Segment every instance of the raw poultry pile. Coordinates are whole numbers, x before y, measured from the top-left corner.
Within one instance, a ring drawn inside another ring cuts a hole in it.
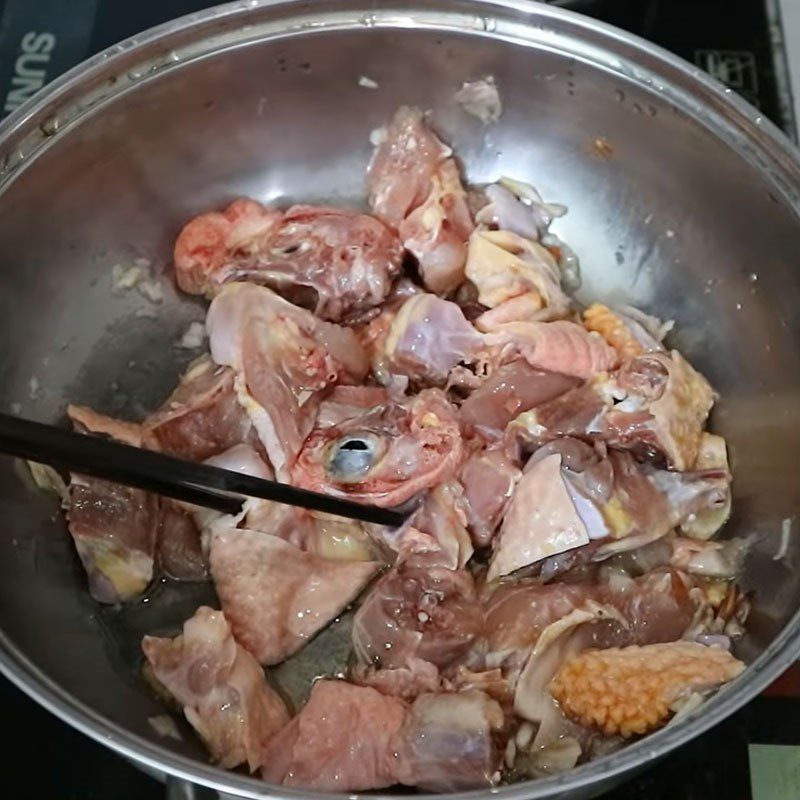
[[[135,600],[159,574],[182,580],[213,580],[221,610],[200,607],[176,638],[145,637],[142,644],[150,680],[177,702],[220,766],[259,772],[268,782],[310,789],[350,791],[402,785],[437,791],[462,790],[563,771],[692,711],[705,695],[734,678],[745,666],[730,653],[747,615],[747,600],[734,582],[743,550],[737,541],[712,541],[731,510],[725,440],[703,430],[715,396],[706,379],[663,341],[669,327],[638,310],[594,304],[581,311],[564,291],[576,281],[576,258],[548,227],[566,209],[545,203],[531,187],[512,180],[466,189],[454,157],[416,109],[401,108],[382,132],[366,177],[370,214],[318,206],[268,207],[247,198],[188,222],[175,244],[174,263],[180,289],[211,299],[206,322],[211,352],[193,363],[163,406],[141,423],[121,422],[75,406],[68,413],[80,431],[378,506],[413,508],[408,524],[394,531],[251,498],[239,517],[227,517],[103,481],[72,476],[68,522],[94,598],[106,604]],[[272,683],[269,669],[290,657],[354,602],[352,657],[346,674],[319,678],[303,708],[290,708]]]

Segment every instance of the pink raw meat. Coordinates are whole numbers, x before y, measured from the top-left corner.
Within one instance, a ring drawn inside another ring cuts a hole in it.
[[[231,629],[222,612],[202,607],[183,625],[183,633],[173,639],[145,636],[142,642],[142,648],[156,678],[183,707],[186,718],[202,738],[215,760],[224,768],[231,768],[246,762],[252,773],[263,764],[268,745],[274,734],[288,722],[289,714],[279,695],[267,685],[263,672],[254,658],[234,640]]]
[[[233,629],[237,640],[264,665],[279,663],[298,650],[354,600],[382,565],[376,562],[329,560],[301,550],[283,539],[258,531],[232,528],[214,533],[210,553],[211,573],[224,611]]]
[[[318,680],[313,686],[309,700],[297,716],[273,738],[264,756],[262,778],[272,783],[305,789],[336,792],[359,791],[387,787],[397,782],[397,767],[393,741],[406,721],[407,711],[404,704],[369,687],[355,686],[340,680]]]
[[[174,257],[178,282],[185,291],[198,294],[215,294],[222,284],[231,281],[248,281],[268,286],[292,301],[311,309],[320,317],[335,321],[362,313],[380,304],[389,292],[392,278],[399,270],[403,254],[400,242],[384,224],[374,217],[329,207],[297,205],[284,212],[264,206],[252,200],[239,199],[221,213],[213,212],[200,215],[186,225],[176,241]]]
[[[179,458],[195,461],[203,461],[240,443],[258,441],[251,422],[237,398],[234,388],[234,371],[225,367],[219,367],[206,355],[193,362],[182,377],[177,387],[159,410],[147,418],[144,423],[145,439],[150,449],[157,449]]]

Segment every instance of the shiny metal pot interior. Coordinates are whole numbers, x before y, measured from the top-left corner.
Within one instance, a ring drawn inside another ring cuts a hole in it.
[[[116,415],[139,415],[162,400],[189,354],[172,346],[191,320],[202,319],[203,306],[168,289],[156,320],[135,315],[144,299],[110,292],[111,265],[143,256],[167,272],[172,241],[186,218],[244,193],[265,201],[314,200],[360,203],[370,135],[402,103],[432,108],[434,124],[462,157],[469,179],[481,183],[505,173],[534,183],[547,198],[568,204],[570,213],[554,228],[582,257],[585,296],[625,299],[677,322],[677,344],[710,378],[722,397],[713,424],[730,440],[735,476],[735,513],[727,534],[753,534],[756,542],[746,562],[744,584],[755,593],[750,629],[741,651],[754,664],[741,678],[692,717],[603,760],[559,777],[497,789],[501,798],[590,796],[716,723],[761,690],[800,650],[800,539],[792,535],[785,558],[775,560],[783,520],[800,513],[800,488],[794,463],[800,446],[800,166],[796,150],[754,110],[691,67],[644,42],[575,15],[521,1],[437,0],[278,2],[252,0],[184,18],[112,48],[61,79],[0,126],[0,313],[5,335],[0,360],[2,406],[45,421],[58,419],[68,398]],[[0,513],[7,529],[0,540],[0,669],[58,715],[100,741],[148,766],[243,796],[307,797],[213,768],[191,735],[183,743],[159,738],[146,720],[162,710],[137,676],[139,636],[181,623],[206,590],[158,588],[148,602],[117,610],[94,606],[54,501],[36,492],[12,463],[1,463]],[[498,124],[486,127],[457,109],[452,96],[463,81],[494,74],[506,108]],[[361,74],[378,81],[377,91],[358,85]]]

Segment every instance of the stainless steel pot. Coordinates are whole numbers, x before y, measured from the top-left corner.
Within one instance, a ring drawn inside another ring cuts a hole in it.
[[[754,537],[743,580],[755,594],[750,629],[741,651],[753,663],[743,676],[691,717],[606,758],[559,777],[497,789],[500,798],[585,797],[598,793],[720,721],[766,686],[800,652],[800,540],[792,533],[785,556],[776,560],[783,522],[800,512],[796,458],[800,448],[800,166],[797,150],[757,111],[686,63],[639,39],[567,12],[518,0],[328,0],[324,3],[254,0],[192,15],[116,45],[60,79],[0,125],[0,315],[5,333],[0,358],[2,405],[42,419],[56,419],[68,398],[117,415],[137,415],[161,401],[189,354],[172,346],[189,321],[202,318],[202,306],[169,290],[154,320],[136,313],[148,302],[135,293],[117,297],[110,290],[111,265],[143,257],[167,271],[172,240],[186,218],[244,193],[266,201],[297,199],[360,203],[370,133],[402,102],[432,109],[436,126],[462,157],[470,180],[481,182],[506,174],[533,181],[547,198],[568,204],[571,213],[555,228],[582,257],[585,296],[621,297],[677,322],[677,343],[711,378],[722,398],[713,423],[730,440],[735,474],[735,514],[727,533]],[[0,539],[0,668],[12,681],[73,726],[145,766],[238,796],[307,797],[212,767],[190,734],[183,742],[159,738],[146,720],[163,712],[136,675],[140,634],[179,624],[207,590],[161,587],[146,601],[118,610],[93,605],[54,502],[39,493],[6,461],[0,476],[0,514],[6,529]],[[483,126],[453,104],[460,83],[489,74],[497,80],[506,109],[497,125]],[[377,91],[358,85],[362,74],[378,82]]]

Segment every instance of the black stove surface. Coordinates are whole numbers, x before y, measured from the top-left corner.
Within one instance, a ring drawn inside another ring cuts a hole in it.
[[[567,6],[647,38],[700,66],[747,98],[793,137],[795,130],[779,22],[773,0],[557,0],[554,4]],[[762,696],[721,725],[680,750],[638,778],[604,796],[606,800],[799,800],[800,788],[800,748],[761,748],[757,745],[800,745],[800,679],[786,679],[771,696]],[[210,0],[69,0],[6,0],[0,3],[0,90],[3,114],[10,112],[45,83],[88,56],[128,36],[175,17],[214,5]],[[102,746],[77,733],[38,706],[9,683],[0,678],[0,705],[9,721],[3,743],[4,764],[0,796],[22,800],[128,800],[163,797],[163,786]]]

